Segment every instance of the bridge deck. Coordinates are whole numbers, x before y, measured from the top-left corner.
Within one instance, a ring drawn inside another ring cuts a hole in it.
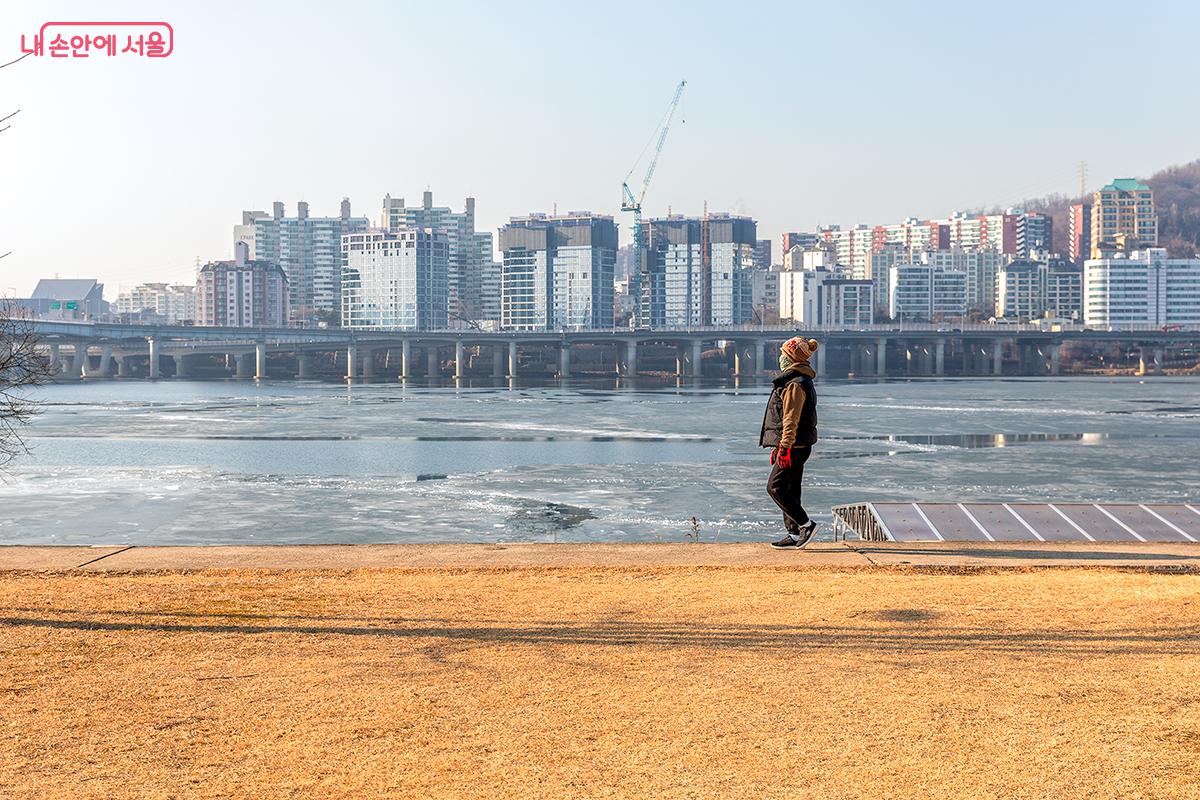
[[[834,507],[836,534],[854,533],[862,540],[909,542],[939,541],[1140,542],[1200,543],[1200,506],[1186,504],[1030,503],[864,502]]]

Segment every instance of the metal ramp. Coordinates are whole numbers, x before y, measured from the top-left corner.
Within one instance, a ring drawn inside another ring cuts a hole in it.
[[[907,542],[967,541],[982,542],[1029,541],[1042,542],[1200,542],[1200,506],[1184,504],[1029,503],[865,502],[833,507],[835,540],[853,533],[861,540]]]

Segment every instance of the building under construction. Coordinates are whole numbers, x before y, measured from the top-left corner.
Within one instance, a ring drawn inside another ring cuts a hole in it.
[[[752,271],[757,243],[756,221],[748,217],[707,213],[700,217],[673,216],[651,219],[646,224],[645,280],[649,283],[643,294],[642,319],[651,327],[689,327],[739,324],[750,320],[752,313]]]

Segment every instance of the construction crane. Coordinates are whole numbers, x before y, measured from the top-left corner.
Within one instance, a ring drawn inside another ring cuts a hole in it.
[[[629,185],[629,181],[649,146],[649,141],[636,162],[625,177],[622,187],[623,192],[621,210],[633,213],[633,260],[629,290],[635,297],[633,315],[635,327],[644,327],[650,323],[642,317],[649,312],[649,282],[645,280],[643,259],[644,249],[644,235],[642,223],[642,204],[653,175],[675,112],[686,84],[686,80],[681,80],[677,87],[663,119],[656,130],[657,138],[654,153],[648,165],[640,191],[635,197]],[[650,141],[654,141],[653,133]]]

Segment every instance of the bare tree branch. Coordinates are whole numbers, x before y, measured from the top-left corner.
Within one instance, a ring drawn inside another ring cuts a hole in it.
[[[53,373],[53,365],[38,349],[38,339],[33,330],[32,321],[24,312],[13,304],[2,304],[0,308],[0,468],[28,450],[23,431],[38,411],[38,404],[31,396],[31,390],[49,379]]]

